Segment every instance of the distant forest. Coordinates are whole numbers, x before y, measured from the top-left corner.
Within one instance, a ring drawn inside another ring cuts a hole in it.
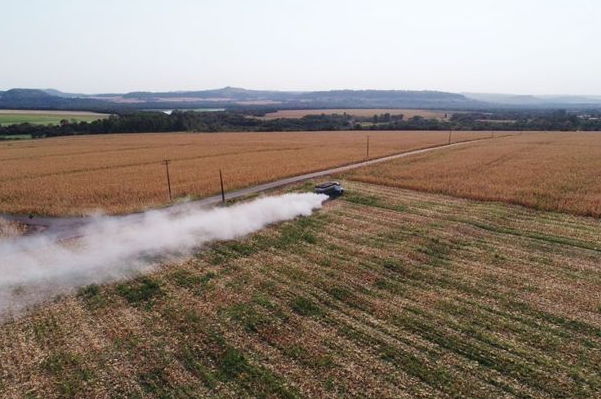
[[[259,132],[280,131],[324,131],[347,130],[495,130],[500,131],[515,130],[596,131],[601,130],[601,114],[580,116],[563,110],[549,111],[528,111],[463,112],[453,114],[448,120],[428,119],[417,116],[407,119],[400,115],[381,114],[370,117],[356,117],[348,114],[334,115],[308,115],[301,118],[285,118],[266,120],[255,117],[266,113],[256,110],[254,116],[249,116],[241,112],[231,111],[206,112],[184,111],[175,111],[169,115],[162,112],[131,112],[113,115],[108,118],[89,122],[78,122],[63,120],[59,126],[42,126],[25,123],[0,127],[0,136],[23,135],[31,135],[35,138],[72,135],[91,134],[187,131],[196,132],[220,132],[255,131]]]

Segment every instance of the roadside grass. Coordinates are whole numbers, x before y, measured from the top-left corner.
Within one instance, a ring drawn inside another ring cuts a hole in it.
[[[474,201],[347,181],[348,196],[332,202],[311,216],[275,225],[241,240],[216,243],[181,264],[166,265],[150,275],[111,285],[92,285],[0,326],[0,397],[104,397],[151,398],[228,397],[290,398],[311,397],[363,397],[588,398],[601,395],[601,258],[601,220],[533,210],[510,205]]]

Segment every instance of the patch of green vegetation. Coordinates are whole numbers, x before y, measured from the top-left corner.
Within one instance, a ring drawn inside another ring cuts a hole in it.
[[[429,264],[433,266],[440,266],[448,262],[448,256],[450,249],[449,245],[436,237],[426,239],[426,243],[417,247],[418,251],[426,255],[430,258]]]
[[[67,113],[63,114],[58,114],[20,113],[2,113],[0,116],[0,125],[5,126],[14,124],[29,123],[35,125],[56,125],[60,124],[61,120],[67,120],[70,122],[78,122],[82,121],[89,122],[104,118],[104,115],[89,115],[71,114]]]
[[[16,135],[0,135],[0,141],[4,140],[8,141],[13,140],[25,140],[32,139],[32,135],[30,134],[20,134]]]
[[[301,216],[292,221],[288,222],[281,227],[279,236],[273,237],[267,236],[263,234],[259,234],[241,241],[232,241],[221,243],[214,245],[209,255],[209,263],[216,265],[220,265],[230,260],[247,257],[265,250],[273,248],[280,249],[284,249],[297,246],[302,243],[317,244],[317,238],[313,231],[321,224],[314,218]]]
[[[539,310],[526,303],[508,299],[506,305],[509,309],[518,310],[523,313],[537,318],[551,324],[565,328],[574,332],[593,336],[597,338],[601,338],[601,328],[595,326],[583,321],[571,319],[560,315],[556,315],[545,311]]]
[[[172,389],[172,387],[167,374],[163,367],[155,367],[150,370],[139,375],[138,380],[140,385],[145,392],[149,394],[153,394],[161,397]]]
[[[182,385],[172,382],[164,366],[158,366],[138,375],[138,383],[145,393],[144,397],[150,396],[153,397],[169,399],[174,398],[188,398],[195,397],[197,393],[195,385]]]
[[[429,385],[449,391],[453,385],[454,379],[445,368],[433,365],[428,365],[421,359],[412,354],[403,351],[397,348],[390,346],[385,346],[381,348],[380,357],[384,360],[393,363],[409,374],[420,379]]]
[[[409,264],[407,264],[402,261],[398,259],[393,258],[389,258],[381,261],[381,263],[384,268],[389,270],[402,279],[407,280],[407,279],[421,283],[425,276],[424,272],[420,271],[419,269],[415,268]]]
[[[442,322],[433,315],[414,308],[406,308],[407,311],[413,313],[413,317],[409,314],[398,315],[394,317],[395,324],[414,333],[418,334],[423,338],[435,343],[439,346],[480,364],[483,367],[489,368],[510,376],[532,387],[543,391],[554,397],[561,396],[562,389],[553,378],[546,375],[529,363],[518,361],[507,354],[509,348],[498,347],[499,343],[490,342],[486,343],[481,340],[484,336],[476,337],[481,339],[468,341],[452,333],[438,329],[435,324]],[[469,333],[472,337],[478,330],[470,329]]]
[[[285,322],[289,319],[289,315],[285,314],[281,306],[271,301],[265,294],[259,293],[253,297],[253,302],[259,305],[268,310],[276,317]]]
[[[297,345],[292,345],[285,348],[282,351],[284,355],[302,364],[310,367],[316,369],[326,369],[331,368],[335,366],[335,361],[331,356],[327,355],[313,356],[305,349],[301,346]]]
[[[216,266],[217,266],[221,265],[227,261],[228,257],[213,248],[209,257],[208,261],[211,265]]]
[[[186,346],[180,359],[185,368],[196,376],[199,377],[206,387],[213,389],[217,387],[219,381],[214,372],[201,361],[202,357],[199,350],[196,350],[190,346]]]
[[[239,257],[246,257],[255,253],[260,249],[251,244],[253,242],[237,241],[232,241],[225,244],[226,248],[231,252],[235,253]]]
[[[253,305],[249,303],[240,303],[229,306],[222,312],[225,316],[243,325],[246,331],[251,332],[256,332],[260,329],[270,325],[271,321],[269,317],[257,311]]]
[[[341,198],[346,201],[353,203],[371,207],[375,207],[394,211],[399,212],[403,212],[407,210],[407,206],[403,205],[397,205],[384,203],[380,198],[374,196],[370,196],[362,195],[354,192],[352,193],[347,193]]]
[[[259,248],[254,247],[250,242],[244,242],[230,241],[216,244],[212,248],[209,259],[209,263],[213,265],[221,265],[230,260],[249,256],[259,251]]]
[[[140,305],[144,304],[148,307],[152,306],[154,300],[164,295],[159,282],[149,277],[143,277],[131,282],[119,284],[116,288],[117,293],[126,299],[131,305]]]
[[[388,258],[390,259],[385,259],[382,263],[383,266],[387,269],[393,271],[399,271],[403,269],[403,265],[401,261],[397,260],[398,259]]]
[[[202,288],[209,282],[217,276],[214,272],[209,272],[203,275],[196,274],[189,271],[180,269],[175,271],[171,273],[170,277],[175,284],[183,288],[193,289],[196,288]]]
[[[242,386],[254,397],[264,398],[271,397],[278,397],[288,399],[298,398],[298,394],[286,387],[281,379],[268,370],[251,364],[246,356],[240,351],[232,347],[227,347],[220,358],[219,369],[222,379],[226,381],[236,380],[236,382]]]
[[[293,222],[286,224],[281,230],[281,234],[279,239],[275,244],[276,247],[280,249],[285,249],[303,242],[311,244],[317,244],[317,239],[311,229],[316,226],[316,222],[311,217],[303,217],[301,216]]]
[[[98,309],[107,306],[107,300],[106,296],[102,295],[102,290],[100,286],[96,284],[92,284],[79,289],[77,296],[81,298],[88,307],[92,309]]]
[[[349,289],[346,288],[341,286],[336,286],[338,287],[333,287],[328,290],[329,293],[336,299],[344,302],[353,297],[355,295],[351,293]]]
[[[328,289],[328,293],[336,299],[352,307],[362,309],[366,308],[367,304],[363,301],[353,292],[349,289],[345,287],[341,286],[335,286]]]
[[[388,291],[392,293],[397,295],[401,295],[405,293],[406,289],[402,285],[386,279],[379,279],[375,282],[374,286],[379,289]]]
[[[306,297],[298,296],[292,302],[291,306],[294,312],[300,315],[305,316],[321,316],[323,313],[322,309],[316,304],[312,301]]]
[[[58,321],[55,317],[44,318],[41,322],[34,323],[33,328],[36,339],[40,342],[43,342],[50,338],[61,331],[61,327]]]
[[[229,344],[221,334],[208,325],[202,341],[209,346],[195,347],[187,345],[179,358],[185,368],[202,379],[205,385],[211,389],[224,382],[234,386],[238,396],[243,397],[270,398],[280,398],[291,399],[299,397],[295,389],[291,388],[285,384],[284,380],[269,370],[259,365],[255,365],[247,354]]]
[[[574,239],[566,237],[553,236],[536,232],[532,232],[510,228],[508,227],[496,226],[472,220],[459,220],[462,222],[487,231],[529,238],[543,241],[554,244],[559,244],[581,248],[601,252],[601,247],[595,244]]]
[[[69,398],[82,397],[82,391],[86,382],[92,381],[95,377],[93,373],[84,367],[82,360],[79,356],[69,352],[52,352],[42,363],[41,368],[54,377],[57,381],[58,389],[60,397]]]

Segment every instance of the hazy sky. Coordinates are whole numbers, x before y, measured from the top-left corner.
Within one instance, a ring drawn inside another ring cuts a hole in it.
[[[396,89],[548,94],[601,94],[601,50],[601,0],[416,0],[412,1],[374,0],[365,1],[311,0],[172,0],[166,1],[144,0],[0,0],[0,90],[16,87],[53,88],[73,92],[119,92],[139,90],[165,91],[216,88],[228,86],[262,89],[308,90],[321,89]]]

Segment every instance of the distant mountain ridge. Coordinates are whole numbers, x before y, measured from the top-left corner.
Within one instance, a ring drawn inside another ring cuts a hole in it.
[[[85,98],[74,98],[60,97],[49,93],[43,90],[33,89],[11,89],[4,92],[0,92],[0,109],[32,109],[55,110],[83,110],[110,109],[108,102]]]
[[[478,101],[499,105],[525,107],[556,107],[560,108],[565,107],[579,106],[584,107],[597,107],[601,106],[601,96],[564,95],[520,95],[508,94],[486,93],[461,93],[466,97]]]
[[[342,90],[301,92],[287,91],[252,90],[230,87],[220,89],[195,91],[153,92],[133,92],[121,94],[83,94],[67,93],[53,89],[38,90],[34,89],[12,89],[0,94],[0,108],[40,108],[57,109],[70,108],[94,110],[103,109],[138,109],[209,108],[271,108],[286,109],[295,108],[299,109],[320,108],[422,108],[469,109],[485,107],[484,103],[466,97],[460,94],[435,91],[373,90]]]
[[[44,109],[106,111],[117,112],[125,110],[166,109],[220,108],[229,109],[252,108],[271,109],[382,108],[402,108],[464,110],[479,110],[501,108],[564,108],[568,109],[587,108],[601,108],[601,96],[539,96],[472,93],[455,93],[436,91],[380,90],[283,91],[253,90],[231,87],[218,89],[193,91],[111,93],[95,94],[68,93],[53,89],[12,89],[0,93],[0,108],[11,109]]]

